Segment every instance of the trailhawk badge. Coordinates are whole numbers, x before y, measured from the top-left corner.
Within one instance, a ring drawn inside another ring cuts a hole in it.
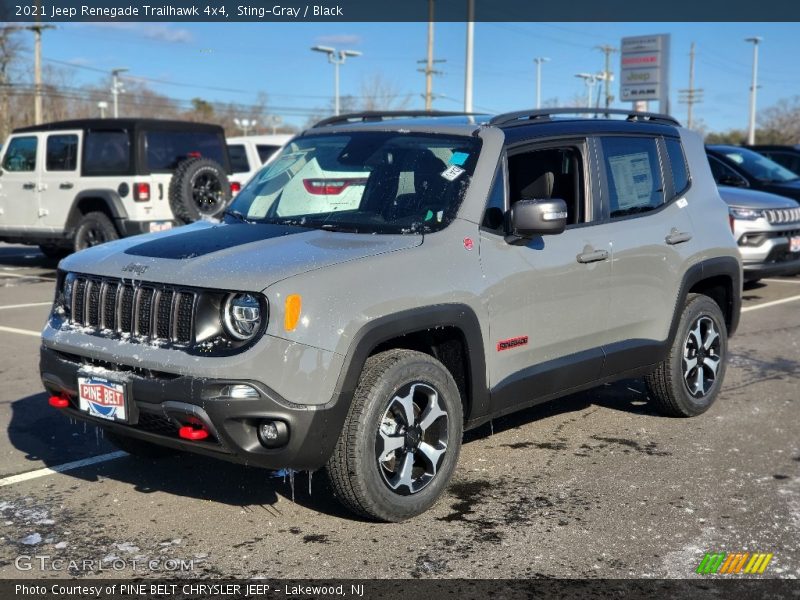
[[[79,399],[79,409],[93,416],[108,420],[126,421],[127,417],[124,393],[124,384],[110,381],[104,378],[92,376],[90,377],[78,377]]]

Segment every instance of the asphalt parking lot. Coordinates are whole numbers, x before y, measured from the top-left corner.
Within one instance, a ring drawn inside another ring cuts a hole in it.
[[[800,277],[769,279],[746,289],[740,330],[730,345],[731,356],[723,395],[706,415],[688,420],[662,418],[649,409],[641,381],[624,381],[546,404],[500,420],[467,435],[456,474],[447,494],[431,511],[408,523],[388,525],[356,521],[329,496],[323,476],[300,473],[291,481],[262,471],[187,455],[151,463],[116,452],[93,427],[71,423],[48,406],[38,376],[38,335],[52,299],[55,264],[33,249],[0,244],[0,503],[0,577],[150,576],[330,578],[480,577],[690,577],[706,551],[774,553],[764,577],[800,577]],[[90,570],[54,570],[55,559],[92,562]],[[69,463],[89,458],[98,461],[78,467]],[[21,556],[48,558],[18,561]]]

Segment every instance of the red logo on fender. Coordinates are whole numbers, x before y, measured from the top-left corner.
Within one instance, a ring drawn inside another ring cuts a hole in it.
[[[497,350],[498,352],[529,344],[528,343],[528,336],[521,336],[500,341],[497,344]]]

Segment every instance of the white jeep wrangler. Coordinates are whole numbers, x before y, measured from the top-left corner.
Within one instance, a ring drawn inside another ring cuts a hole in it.
[[[223,129],[217,125],[150,119],[86,119],[46,124],[18,129],[11,134],[0,153],[0,241],[38,245],[47,256],[56,257],[125,236],[168,229],[175,225],[217,215],[224,210],[230,199],[230,163]]]

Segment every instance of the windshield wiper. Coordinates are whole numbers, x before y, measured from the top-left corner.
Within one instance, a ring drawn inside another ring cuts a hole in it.
[[[324,223],[318,226],[318,228],[323,230],[330,231],[350,233],[360,233],[360,231],[357,227],[353,226],[344,225],[328,223]]]
[[[241,212],[227,209],[223,213],[224,216],[230,216],[240,221],[246,223],[251,224],[254,222],[246,218]]]

